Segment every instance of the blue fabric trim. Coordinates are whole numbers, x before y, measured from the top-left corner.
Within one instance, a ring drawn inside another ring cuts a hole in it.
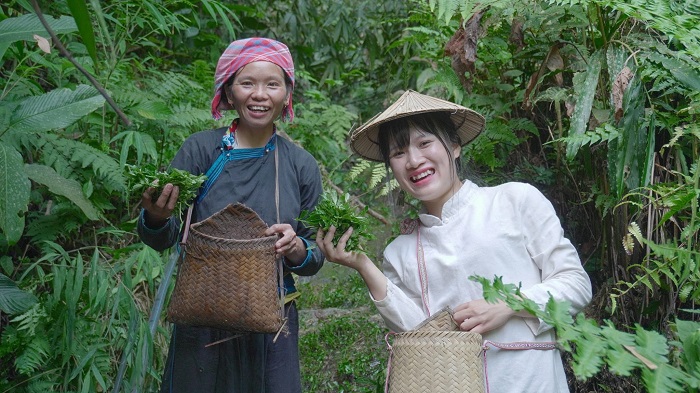
[[[303,242],[307,250],[307,254],[304,260],[301,265],[295,266],[289,266],[287,263],[287,259],[285,256],[284,261],[284,266],[291,271],[293,271],[298,270],[304,267],[311,259],[313,254],[309,247],[310,243],[304,238],[300,236],[299,237]]]
[[[142,208],[139,215],[139,222],[142,227],[146,233],[154,235],[158,234],[164,231],[165,229],[168,225],[170,221],[170,217],[163,226],[159,228],[152,228],[147,226],[145,222],[145,209]]]
[[[207,194],[212,185],[216,180],[222,171],[225,165],[229,160],[230,150],[223,150],[219,156],[207,171],[205,174],[208,177],[202,187],[202,190],[199,194],[196,200],[197,204],[201,202]]]
[[[213,184],[217,179],[223,170],[227,162],[231,161],[262,157],[268,152],[273,151],[276,147],[276,134],[273,135],[265,146],[260,148],[248,148],[232,149],[227,143],[227,135],[223,137],[221,154],[217,158],[205,174],[208,178],[203,185],[202,190],[196,199],[196,203],[200,203],[207,194]]]

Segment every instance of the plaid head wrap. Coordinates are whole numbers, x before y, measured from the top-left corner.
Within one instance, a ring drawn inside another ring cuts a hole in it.
[[[219,59],[215,74],[215,91],[211,106],[213,119],[219,120],[222,116],[221,111],[233,109],[229,103],[221,99],[223,86],[236,72],[249,63],[259,61],[268,61],[281,67],[286,76],[291,80],[293,89],[295,83],[293,59],[288,48],[285,44],[271,39],[255,37],[246,39],[236,40],[229,45]],[[288,103],[282,113],[282,121],[292,121],[294,116],[292,104],[292,95],[290,94]]]

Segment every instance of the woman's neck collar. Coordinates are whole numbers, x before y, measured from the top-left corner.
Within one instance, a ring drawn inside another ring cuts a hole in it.
[[[235,131],[235,135],[236,143],[239,148],[260,148],[265,146],[275,132],[275,128],[274,124],[270,125],[267,129],[260,129],[252,130],[247,128],[239,123]]]
[[[446,205],[451,204],[453,200],[463,185],[461,181],[457,180],[453,185],[450,195],[446,200],[439,201],[435,201],[423,202],[423,206],[426,212],[431,215],[436,217],[442,219],[444,208],[445,210]]]

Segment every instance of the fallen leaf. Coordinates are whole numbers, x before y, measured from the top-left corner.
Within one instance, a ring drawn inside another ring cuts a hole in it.
[[[46,53],[49,54],[51,53],[51,45],[49,41],[45,38],[41,36],[35,34],[33,37],[36,42],[41,50]]]

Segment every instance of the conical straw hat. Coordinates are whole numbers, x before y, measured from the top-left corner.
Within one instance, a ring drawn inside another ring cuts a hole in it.
[[[482,115],[472,110],[448,101],[422,94],[412,90],[407,90],[401,97],[384,111],[378,114],[352,132],[350,140],[352,151],[369,160],[381,162],[383,161],[378,144],[378,133],[380,125],[395,119],[428,112],[449,112],[463,146],[470,142],[483,130],[485,121]]]

